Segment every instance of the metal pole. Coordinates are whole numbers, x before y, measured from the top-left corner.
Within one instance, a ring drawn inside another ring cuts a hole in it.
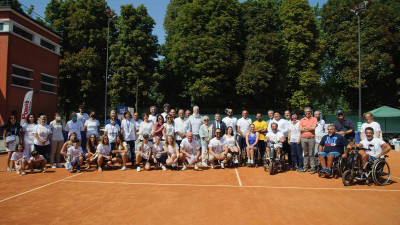
[[[136,96],[135,111],[136,112],[138,112],[138,90],[139,92],[138,85],[139,77],[137,77],[137,83]]]
[[[361,52],[360,35],[360,16],[358,12],[357,16],[358,20],[358,42],[359,60],[358,64],[359,70],[359,108],[358,112],[359,116],[359,120],[357,121],[361,122]]]
[[[109,52],[109,34],[110,18],[108,18],[108,23],[107,34],[107,38],[106,59],[106,66],[105,83],[105,112],[104,124],[106,124],[107,116],[107,94],[108,72],[108,64],[109,56],[108,58]]]

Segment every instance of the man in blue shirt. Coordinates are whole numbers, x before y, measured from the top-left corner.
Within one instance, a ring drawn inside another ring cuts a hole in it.
[[[331,172],[333,162],[335,158],[337,158],[343,154],[346,146],[348,145],[348,141],[345,137],[341,135],[336,133],[336,131],[335,126],[329,124],[328,129],[328,134],[322,137],[321,142],[320,140],[319,148],[318,152],[319,158],[322,168],[321,172],[329,175]],[[326,161],[326,157],[327,159],[327,164]]]

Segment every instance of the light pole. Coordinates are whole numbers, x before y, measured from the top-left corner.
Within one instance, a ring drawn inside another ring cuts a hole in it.
[[[350,10],[357,16],[358,20],[358,55],[359,61],[358,59],[359,77],[359,107],[358,112],[359,120],[357,121],[361,122],[361,53],[360,34],[360,14],[367,9],[368,1],[364,1],[364,2],[354,7],[354,9]]]
[[[106,64],[105,83],[105,116],[104,121],[106,125],[107,115],[107,99],[108,79],[109,71],[108,67],[109,61],[109,34],[110,24],[116,16],[113,11],[108,8],[105,11],[106,14],[108,18],[107,37],[106,60]]]

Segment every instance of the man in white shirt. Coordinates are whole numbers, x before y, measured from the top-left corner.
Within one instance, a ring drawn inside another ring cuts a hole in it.
[[[271,127],[271,132],[268,132],[265,137],[264,141],[267,142],[267,146],[266,149],[268,158],[270,158],[270,159],[274,157],[275,156],[270,154],[273,154],[270,149],[272,145],[272,142],[274,142],[275,151],[277,152],[277,158],[279,158],[281,153],[282,145],[285,141],[285,140],[284,136],[282,132],[277,129],[279,129],[279,125],[275,122],[272,122]]]
[[[320,111],[315,111],[314,114],[314,116],[317,120],[317,126],[315,130],[316,135],[323,136],[322,134],[325,133],[325,121],[322,119]]]
[[[250,125],[252,124],[252,120],[249,118],[248,117],[248,112],[247,110],[243,110],[242,113],[242,118],[239,119],[237,123],[238,130],[237,130],[239,134],[239,139],[238,141],[240,149],[243,149],[245,146],[246,148],[246,138],[245,136],[246,134],[249,130]]]
[[[79,105],[77,116],[77,120],[79,121],[83,124],[85,124],[86,120],[89,120],[89,116],[86,112],[85,114],[85,109],[83,105],[81,105],[80,107]]]
[[[188,164],[193,164],[195,170],[198,170],[198,166],[197,163],[199,159],[200,153],[200,144],[194,139],[194,135],[190,132],[187,133],[187,138],[184,138],[181,143],[180,150],[180,156],[181,160],[184,164],[182,170],[186,170],[187,166],[186,162],[187,160]]]
[[[361,147],[367,149],[371,149],[369,150],[365,150],[365,151],[362,155],[362,160],[363,166],[370,160],[375,161],[375,160],[380,158],[387,154],[392,149],[389,144],[384,141],[380,138],[374,138],[374,132],[373,128],[369,127],[368,126],[365,130],[366,139],[362,140],[360,143],[355,145],[357,147]],[[347,148],[345,153],[341,157],[346,158],[348,154],[348,152],[350,148]]]
[[[167,103],[166,102],[163,106],[164,111],[161,115],[163,116],[164,120],[165,122],[166,120],[166,116],[169,115],[170,111],[170,105]]]
[[[181,108],[178,112],[179,117],[175,119],[175,125],[174,123],[175,133],[175,140],[179,147],[184,138],[186,137],[186,134],[189,130],[188,121],[185,121],[184,114],[184,110],[182,109]]]
[[[228,147],[224,139],[220,136],[222,136],[221,131],[220,129],[216,129],[215,133],[215,137],[210,141],[208,146],[209,150],[209,160],[211,164],[211,168],[215,170],[215,160],[219,160],[221,168],[224,169],[224,165],[232,158],[232,156],[229,152]]]
[[[72,112],[71,115],[71,120],[66,123],[64,130],[67,132],[68,132],[68,138],[72,132],[75,132],[77,134],[77,138],[80,140],[82,139],[81,136],[81,131],[84,131],[84,126],[77,118],[77,114],[74,112]]]
[[[236,136],[237,130],[237,121],[238,121],[236,117],[233,117],[233,110],[230,108],[228,108],[227,113],[227,117],[226,117],[222,120],[226,125],[227,129],[229,128],[227,127],[232,127],[234,135],[235,136]]]
[[[136,130],[135,123],[136,123],[134,119],[132,117],[131,119],[131,114],[129,111],[125,111],[124,113],[124,117],[125,119],[121,121],[121,133],[123,134],[124,138],[124,139],[128,145],[129,150],[131,158],[132,166],[135,165],[135,157],[136,159],[135,152]]]
[[[156,111],[156,106],[152,106],[151,105],[150,110],[149,120],[153,122],[153,124],[155,124],[157,119],[158,114],[157,116]]]
[[[139,140],[143,137],[140,137],[139,132],[140,128],[140,124],[144,121],[140,119],[139,120],[139,115],[136,111],[133,116],[133,118],[135,122],[136,135],[136,139],[140,139]],[[135,144],[135,150],[136,148],[137,150],[138,146],[139,141],[136,141]],[[135,151],[136,153],[136,150]]]
[[[199,113],[199,108],[198,106],[194,106],[193,109],[193,115],[190,116],[188,120],[189,120],[190,127],[191,131],[193,134],[194,139],[199,142],[200,142],[200,138],[199,133],[200,127],[202,124],[202,117]]]
[[[274,111],[272,110],[268,110],[268,114],[269,120],[267,122],[268,125],[271,123],[274,117]],[[269,128],[268,131],[270,130]]]

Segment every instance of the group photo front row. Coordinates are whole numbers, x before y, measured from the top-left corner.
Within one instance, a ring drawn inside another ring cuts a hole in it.
[[[208,116],[200,115],[198,106],[193,107],[193,111],[180,109],[176,111],[165,103],[162,114],[157,114],[155,106],[150,107],[149,113],[143,113],[141,120],[138,113],[125,112],[122,121],[118,119],[116,111],[112,110],[103,131],[94,111],[85,112],[85,106],[80,106],[77,112],[72,112],[70,121],[62,122],[60,113],[55,113],[54,118],[50,123],[46,115],[41,115],[37,118],[32,114],[28,115],[26,123],[20,126],[15,115],[10,116],[7,123],[2,127],[4,144],[8,153],[6,171],[14,171],[18,174],[35,173],[35,168],[45,173],[47,168],[66,168],[70,173],[91,170],[96,167],[100,173],[105,169],[114,169],[127,170],[128,165],[139,172],[143,169],[147,171],[154,169],[171,170],[185,170],[192,165],[196,171],[201,167],[221,168],[243,166],[258,167],[259,165],[273,169],[275,160],[283,160],[278,165],[282,171],[289,170],[313,174],[317,171],[328,176],[332,174],[332,165],[336,158],[346,159],[353,148],[360,148],[360,161],[364,166],[369,161],[384,158],[392,148],[389,144],[383,141],[381,128],[370,112],[364,114],[364,121],[359,132],[360,140],[355,144],[355,131],[353,121],[345,116],[343,110],[337,110],[337,120],[332,124],[326,124],[319,111],[313,112],[308,106],[304,110],[304,117],[300,119],[297,112],[286,110],[281,119],[281,112],[268,110],[269,121],[262,120],[262,113],[256,113],[256,120],[252,121],[247,110],[243,110],[240,120],[233,116],[233,110],[228,108],[225,117],[221,120],[221,114],[215,114],[213,122]]]

